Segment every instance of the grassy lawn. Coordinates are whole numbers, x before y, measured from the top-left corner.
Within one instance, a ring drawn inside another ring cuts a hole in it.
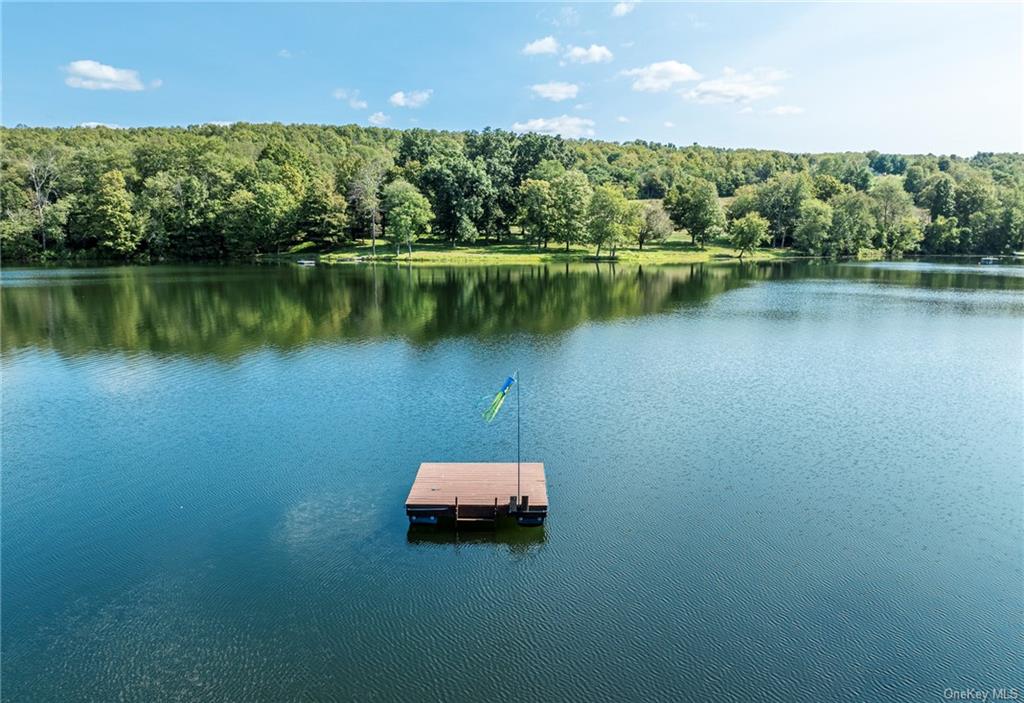
[[[564,245],[550,244],[547,250],[538,251],[535,246],[515,240],[505,243],[487,243],[450,247],[446,242],[435,240],[424,240],[414,244],[411,257],[404,251],[397,257],[393,245],[377,240],[377,258],[373,259],[369,239],[325,251],[316,252],[307,242],[277,257],[269,256],[265,258],[290,260],[317,259],[322,263],[350,263],[369,260],[384,261],[396,261],[425,264],[526,264],[560,262],[580,262],[593,260],[596,250],[591,246],[572,246],[567,253]],[[616,260],[623,263],[646,264],[671,264],[737,260],[737,252],[723,241],[715,242],[702,249],[690,243],[689,238],[678,233],[664,242],[646,246],[642,252],[633,247],[618,249]],[[744,261],[772,260],[792,256],[789,250],[761,249],[744,257]],[[602,261],[608,255],[608,251],[602,251]]]

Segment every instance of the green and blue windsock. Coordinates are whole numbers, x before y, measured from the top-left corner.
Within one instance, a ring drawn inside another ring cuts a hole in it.
[[[488,408],[483,413],[483,419],[488,423],[494,420],[501,408],[512,386],[517,381],[514,375],[508,377],[501,388],[497,393]]]

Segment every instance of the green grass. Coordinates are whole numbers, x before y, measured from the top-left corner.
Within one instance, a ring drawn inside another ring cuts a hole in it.
[[[526,264],[594,261],[595,248],[591,246],[572,246],[567,252],[564,246],[551,243],[548,249],[538,251],[535,246],[515,240],[501,243],[482,243],[450,247],[445,241],[425,240],[414,244],[411,258],[405,250],[397,257],[393,245],[378,240],[376,259],[373,258],[369,239],[318,253],[308,246],[300,245],[277,257],[266,257],[286,260],[305,258],[317,253],[320,263],[335,264],[374,261],[397,261],[418,264]],[[615,260],[622,263],[639,264],[676,264],[738,260],[737,252],[724,241],[718,241],[702,249],[690,243],[688,238],[677,234],[665,241],[646,246],[642,252],[634,246],[619,249]],[[744,256],[744,261],[758,261],[779,259],[794,256],[790,250],[760,249]],[[608,260],[608,250],[602,250],[602,260]]]

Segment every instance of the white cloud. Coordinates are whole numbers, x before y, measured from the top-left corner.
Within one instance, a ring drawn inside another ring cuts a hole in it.
[[[137,70],[117,68],[91,60],[76,60],[67,65],[64,70],[68,73],[64,83],[70,87],[91,90],[109,90],[142,91],[145,87],[140,78]]]
[[[337,88],[331,93],[336,100],[345,100],[349,106],[354,109],[367,109],[368,103],[359,97],[359,91],[341,88]]]
[[[675,126],[674,122],[668,121],[663,121],[663,126],[667,128],[674,128]]]
[[[83,128],[97,128],[120,129],[125,129],[121,125],[99,122],[82,122],[76,126]]]
[[[769,109],[767,112],[768,114],[781,116],[796,115],[800,114],[804,112],[802,107],[790,105],[782,105]]]
[[[745,106],[738,110],[738,114],[748,114],[753,112],[753,108],[749,106]]]
[[[235,121],[210,121],[205,124],[216,126],[226,127],[235,124]]]
[[[517,122],[512,125],[512,129],[517,132],[533,132],[552,135],[560,135],[566,138],[575,138],[593,136],[595,133],[594,128],[595,122],[590,119],[565,115],[551,118],[535,118],[522,123]]]
[[[153,79],[149,84],[151,89],[158,89],[163,85],[163,81],[160,79]]]
[[[702,76],[687,64],[672,60],[653,63],[644,67],[623,71],[622,75],[629,76],[634,78],[632,85],[633,90],[643,92],[664,92],[670,90],[676,83],[699,80]]]
[[[622,17],[632,12],[635,8],[636,2],[619,2],[612,8],[612,15],[616,17]]]
[[[617,122],[622,123],[626,123],[630,122],[629,118],[628,118],[624,116],[618,116],[616,119]]]
[[[530,87],[533,93],[542,98],[556,102],[576,98],[580,87],[576,84],[554,81],[549,83],[535,84]]]
[[[381,126],[385,125],[390,121],[390,117],[386,115],[382,112],[375,112],[368,117],[368,121],[371,125],[376,126]]]
[[[277,57],[284,59],[291,59],[293,55],[287,48],[281,48],[277,53]]]
[[[710,104],[717,103],[744,103],[769,97],[778,93],[781,89],[778,82],[786,78],[787,74],[779,70],[767,68],[759,68],[747,73],[739,73],[727,66],[721,77],[700,83],[693,89],[684,94],[686,98],[700,103]]]
[[[605,46],[593,44],[586,48],[575,46],[570,46],[564,57],[570,61],[576,63],[597,63],[610,62],[613,58],[613,53]]]
[[[592,103],[581,103],[574,105],[574,110],[581,110],[579,111],[590,110],[592,107]]]
[[[398,91],[391,95],[389,99],[390,104],[398,107],[413,108],[418,108],[428,103],[432,95],[432,89],[416,90],[406,92],[402,91]]]
[[[522,50],[522,53],[527,55],[548,54],[553,54],[558,52],[559,48],[559,44],[553,36],[548,36],[536,40],[525,45]]]

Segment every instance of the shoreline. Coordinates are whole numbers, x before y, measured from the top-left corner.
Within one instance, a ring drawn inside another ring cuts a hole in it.
[[[733,248],[719,244],[710,244],[703,249],[678,241],[672,241],[640,250],[633,248],[617,250],[615,257],[603,254],[598,258],[593,247],[572,247],[567,251],[562,247],[537,250],[534,245],[515,243],[493,243],[452,247],[444,243],[431,241],[414,248],[411,257],[406,251],[396,255],[392,245],[386,242],[377,246],[377,255],[373,257],[371,245],[365,241],[355,245],[327,251],[316,251],[312,247],[298,248],[285,253],[259,255],[258,260],[266,262],[297,262],[301,260],[312,260],[324,265],[383,263],[392,263],[436,265],[506,265],[571,263],[661,265],[666,264],[746,262],[817,258],[799,254],[790,249],[758,249],[740,259]]]

